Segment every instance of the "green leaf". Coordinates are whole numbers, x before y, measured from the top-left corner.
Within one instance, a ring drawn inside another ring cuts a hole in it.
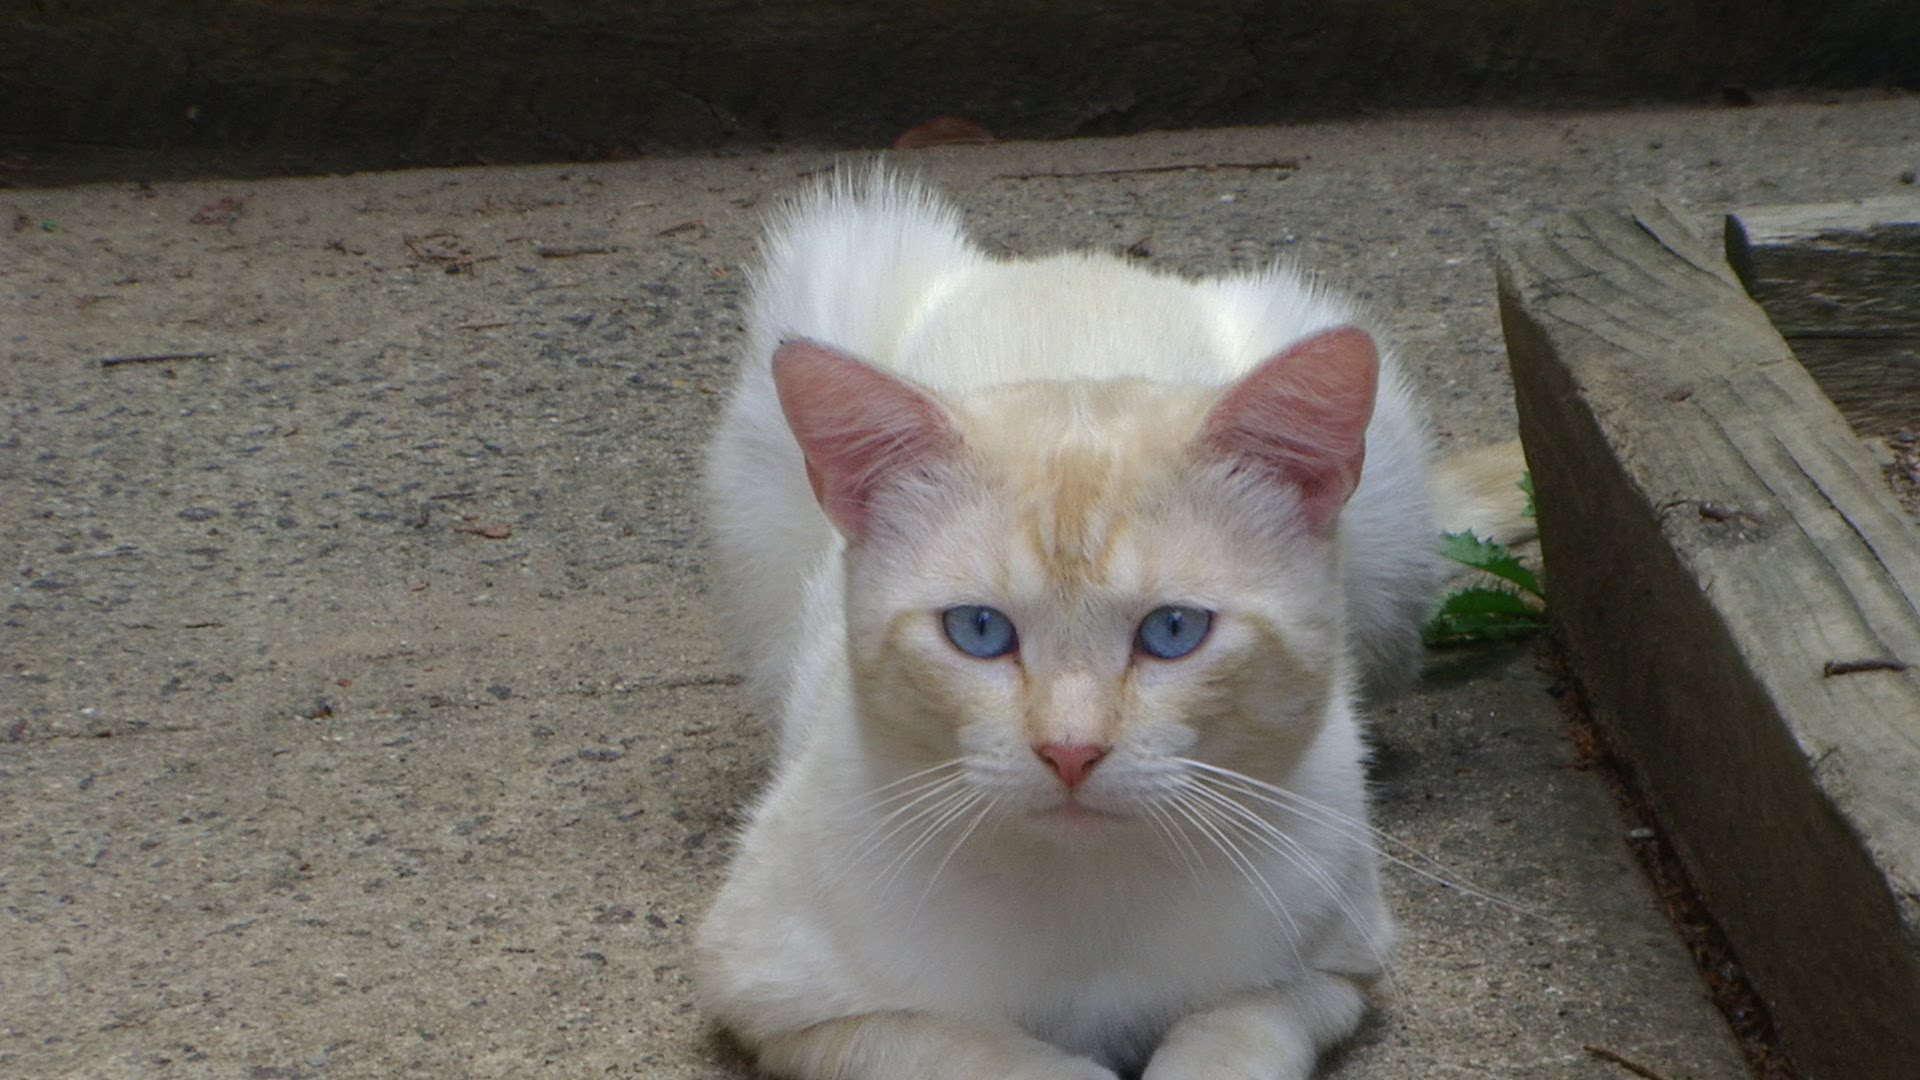
[[[1537,597],[1545,598],[1537,576],[1520,562],[1505,546],[1489,540],[1482,540],[1469,531],[1444,534],[1444,552],[1448,558],[1511,583]]]
[[[1468,587],[1449,594],[1423,629],[1423,640],[1430,646],[1492,640],[1508,640],[1528,636],[1541,630],[1546,625],[1544,611],[1513,590],[1503,587]]]
[[[1457,590],[1449,595],[1440,607],[1441,613],[1538,617],[1542,611],[1514,590],[1496,586],[1476,586]]]
[[[1517,639],[1536,633],[1546,626],[1544,606],[1545,596],[1536,573],[1524,565],[1505,545],[1466,532],[1443,534],[1443,552],[1449,559],[1493,577],[1496,583],[1465,587],[1452,592],[1436,608],[1421,632],[1427,645],[1434,646]],[[1530,473],[1523,473],[1517,485],[1527,496],[1525,516],[1534,516],[1534,492]]]

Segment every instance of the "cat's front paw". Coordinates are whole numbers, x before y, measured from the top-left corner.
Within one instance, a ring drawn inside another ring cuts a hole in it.
[[[1310,1080],[1320,1051],[1352,1034],[1365,1012],[1365,1000],[1357,983],[1347,976],[1316,972],[1294,982],[1229,996],[1178,1021],[1152,1057],[1141,1080]]]

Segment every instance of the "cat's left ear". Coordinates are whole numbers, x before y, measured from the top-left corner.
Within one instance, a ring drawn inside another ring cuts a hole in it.
[[[961,439],[942,406],[920,388],[850,356],[814,342],[797,340],[781,343],[772,358],[772,370],[781,407],[805,457],[808,478],[821,507],[843,534],[856,543],[871,535],[874,496],[904,475],[951,460],[960,451]]]
[[[1359,482],[1365,454],[1365,436],[1378,388],[1379,356],[1373,340],[1365,331],[1349,326],[1323,332],[1291,346],[1267,360],[1226,391],[1202,424],[1200,442],[1207,452],[1262,470],[1298,492],[1306,525],[1316,535],[1326,535]]]

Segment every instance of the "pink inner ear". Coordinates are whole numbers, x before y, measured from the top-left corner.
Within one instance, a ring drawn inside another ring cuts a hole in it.
[[[857,543],[869,536],[873,523],[872,506],[875,495],[904,472],[950,458],[961,444],[941,405],[917,387],[845,354],[812,342],[795,340],[782,343],[773,355],[772,370],[782,410],[804,454],[810,483],[825,513],[846,536]]]
[[[1318,535],[1327,533],[1359,481],[1365,454],[1365,436],[1377,393],[1379,358],[1371,336],[1356,327],[1340,327],[1300,341],[1262,363],[1226,392],[1207,416],[1199,438],[1208,452],[1259,467],[1298,491],[1307,526]]]

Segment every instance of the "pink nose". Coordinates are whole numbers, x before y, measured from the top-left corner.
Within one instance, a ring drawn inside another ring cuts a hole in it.
[[[1069,790],[1077,788],[1101,759],[1107,754],[1109,747],[1103,745],[1047,743],[1035,747],[1037,754],[1044,759]]]

